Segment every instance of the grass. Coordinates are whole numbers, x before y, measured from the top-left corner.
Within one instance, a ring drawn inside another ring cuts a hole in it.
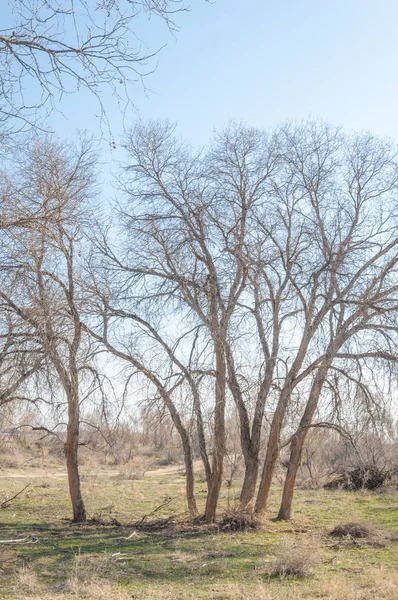
[[[337,600],[397,599],[398,584],[398,492],[385,493],[297,490],[294,518],[290,523],[271,520],[276,512],[280,491],[277,485],[273,490],[268,517],[259,530],[220,532],[217,527],[192,526],[186,522],[184,495],[184,479],[178,469],[164,469],[149,473],[141,480],[128,480],[118,476],[118,470],[82,469],[82,486],[89,516],[104,522],[116,519],[125,526],[101,525],[96,522],[79,526],[70,523],[70,507],[64,470],[61,466],[48,469],[3,470],[0,474],[0,498],[11,495],[30,482],[29,488],[6,509],[0,510],[0,539],[15,539],[30,535],[36,536],[24,544],[0,545],[0,598],[39,600],[70,600],[183,599],[260,599],[296,600],[322,598]],[[172,502],[156,513],[156,517],[176,515],[174,526],[162,531],[147,533],[138,532],[128,525],[154,510],[166,498],[173,498]],[[368,538],[334,538],[329,535],[336,525],[350,522],[366,524],[375,534]],[[223,488],[219,515],[234,501],[238,488]],[[289,575],[293,556],[308,557],[294,575]],[[197,482],[198,505],[203,509],[205,497],[205,484]]]

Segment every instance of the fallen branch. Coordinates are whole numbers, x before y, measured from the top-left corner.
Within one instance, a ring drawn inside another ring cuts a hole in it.
[[[139,522],[131,524],[131,526],[137,529],[141,532],[155,531],[167,528],[169,525],[175,521],[176,515],[172,515],[165,518],[161,518],[153,520],[142,522],[142,520]]]
[[[173,501],[180,497],[178,496],[174,497],[170,497],[168,498],[154,510],[150,513],[143,516],[140,521],[139,521],[134,525],[138,527],[142,525],[146,519],[152,516],[157,513],[160,509],[168,505]],[[169,518],[165,520],[171,520],[171,517],[169,517]],[[163,522],[163,519],[158,520]]]
[[[13,496],[9,498],[7,496],[0,504],[0,508],[7,508],[9,504],[31,485],[29,482],[23,489],[22,489]]]
[[[36,535],[29,534],[29,535],[23,538],[7,540],[0,540],[0,544],[12,544],[27,543],[31,544],[40,542]]]

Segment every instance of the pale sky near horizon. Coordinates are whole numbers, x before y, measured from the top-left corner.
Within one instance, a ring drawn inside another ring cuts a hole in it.
[[[205,144],[214,128],[225,125],[229,119],[237,119],[259,127],[268,127],[283,121],[320,117],[346,129],[367,130],[382,136],[390,136],[398,141],[398,0],[337,0],[330,2],[315,0],[286,0],[277,2],[268,0],[191,0],[191,12],[176,17],[181,30],[174,37],[167,32],[165,26],[153,19],[139,25],[143,28],[138,32],[151,49],[167,42],[160,54],[157,70],[146,78],[145,84],[151,91],[145,94],[139,82],[129,91],[139,111],[132,111],[126,118],[127,124],[138,118],[167,118],[178,123],[180,133],[192,144]],[[61,136],[81,127],[96,131],[98,127],[92,114],[96,109],[90,97],[75,94],[64,101],[61,107],[65,116],[53,115],[50,123]],[[108,114],[117,139],[121,131],[121,119],[114,102]]]

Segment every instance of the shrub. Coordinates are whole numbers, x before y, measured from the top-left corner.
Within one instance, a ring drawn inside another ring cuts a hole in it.
[[[356,523],[347,523],[338,525],[333,529],[330,535],[334,537],[348,537],[348,536],[356,538],[367,538],[372,537],[373,533],[370,528],[362,524]]]
[[[247,509],[243,509],[239,506],[231,507],[223,513],[221,520],[219,523],[219,530],[224,532],[233,531],[244,531],[258,528],[260,524],[258,517]]]
[[[350,470],[339,473],[329,482],[323,486],[327,489],[336,489],[338,488],[350,491],[354,491],[362,489],[366,489],[372,491],[382,488],[396,473],[397,469],[386,470],[374,464],[369,464],[364,466],[358,466]]]
[[[134,481],[139,481],[144,479],[145,475],[145,471],[143,470],[124,469],[124,470],[119,471],[119,473],[114,477],[119,480]]]
[[[283,578],[288,576],[293,577],[310,577],[312,573],[313,568],[317,562],[317,556],[315,552],[306,548],[298,547],[292,547],[288,548],[284,547],[275,558],[271,566],[270,576]]]

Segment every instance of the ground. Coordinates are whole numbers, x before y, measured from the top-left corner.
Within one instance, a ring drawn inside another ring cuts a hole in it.
[[[396,490],[383,493],[298,490],[295,501],[294,519],[290,522],[273,521],[281,491],[277,484],[273,491],[268,513],[259,531],[221,533],[218,528],[189,524],[185,513],[183,472],[177,467],[147,472],[142,480],[136,480],[125,470],[82,467],[82,487],[91,522],[82,526],[72,525],[69,519],[71,514],[64,467],[55,465],[44,468],[6,469],[0,471],[0,500],[15,493],[29,483],[29,487],[6,508],[0,509],[0,541],[28,537],[22,544],[0,544],[0,598],[39,600],[112,600],[143,599],[161,600],[207,599],[294,600],[324,598],[335,600],[398,599],[398,494]],[[371,538],[332,538],[329,533],[336,525],[348,522],[365,523],[372,531]],[[165,530],[144,532],[132,524],[167,500],[169,502],[148,519],[176,515]],[[299,563],[299,574],[295,576],[274,575],[275,567],[287,565],[292,558]],[[224,488],[222,492],[220,512],[233,505],[239,487]],[[200,508],[204,507],[205,483],[197,481],[197,497]]]

